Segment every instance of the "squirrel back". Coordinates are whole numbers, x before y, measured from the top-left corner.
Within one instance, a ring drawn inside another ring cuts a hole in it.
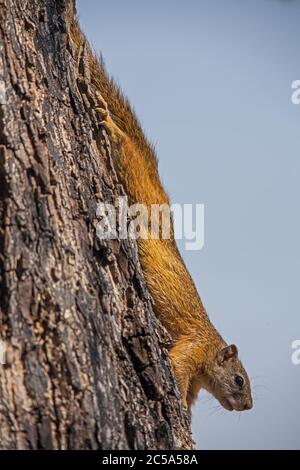
[[[113,79],[108,76],[102,57],[98,60],[93,53],[77,22],[73,22],[71,29],[71,35],[78,51],[84,47],[90,73],[91,84],[100,92],[108,107],[112,119],[134,145],[136,151],[131,153],[118,172],[131,204],[137,203],[146,204],[149,208],[151,204],[169,204],[169,199],[161,183],[158,168],[158,160],[154,147],[145,136],[141,126],[129,102]],[[209,329],[213,328],[206,313],[194,284],[185,266],[172,235],[169,240],[138,240],[141,264],[150,291],[155,301],[155,311],[173,338],[187,333],[190,329],[198,326],[198,315],[201,314],[201,320]],[[164,292],[169,292],[169,301],[166,305]],[[173,232],[173,223],[171,219],[171,235]],[[188,306],[185,300],[189,299]]]

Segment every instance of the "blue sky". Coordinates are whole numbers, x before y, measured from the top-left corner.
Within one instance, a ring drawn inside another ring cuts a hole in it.
[[[255,402],[253,410],[240,415],[215,409],[217,402],[203,392],[193,412],[193,432],[198,447],[203,449],[300,448],[300,367],[291,363],[291,342],[300,338],[300,250],[299,246],[300,234],[299,208],[300,204],[300,107],[291,103],[291,82],[300,78],[299,45],[300,0],[192,0],[180,1],[111,0],[107,2],[80,0],[77,4],[80,21],[86,34],[96,51],[101,51],[109,71],[117,80],[135,108],[147,134],[156,145],[162,179],[173,203],[203,203],[205,207],[205,246],[200,252],[187,252],[180,243],[183,256],[213,322],[227,341],[236,343],[254,384]]]

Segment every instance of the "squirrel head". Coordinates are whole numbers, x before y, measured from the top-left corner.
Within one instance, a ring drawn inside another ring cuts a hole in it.
[[[247,410],[251,409],[253,405],[250,382],[247,373],[238,357],[238,348],[234,345],[229,345],[218,351],[213,362],[212,366],[207,374],[207,382],[205,387],[220,403],[224,408],[230,411],[234,410],[239,411]]]

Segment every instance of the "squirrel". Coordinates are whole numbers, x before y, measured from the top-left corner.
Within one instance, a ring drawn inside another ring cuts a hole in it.
[[[170,239],[149,239],[138,238],[137,242],[140,262],[147,285],[154,302],[154,312],[170,335],[172,340],[170,351],[171,366],[181,394],[183,405],[190,411],[201,388],[205,389],[214,396],[225,409],[241,411],[251,409],[253,405],[249,378],[238,356],[238,349],[234,344],[228,346],[210,321],[193,281],[178,250],[172,229]],[[80,51],[84,50],[84,60],[88,70],[90,86],[96,111],[99,115],[101,124],[109,135],[111,145],[116,148],[114,163],[118,177],[124,188],[130,202],[143,204],[149,208],[153,204],[169,204],[169,199],[163,187],[159,176],[157,155],[153,146],[148,140],[128,100],[107,73],[102,58],[97,59],[80,28],[77,19],[70,26],[71,38],[74,44],[76,59],[80,61]]]

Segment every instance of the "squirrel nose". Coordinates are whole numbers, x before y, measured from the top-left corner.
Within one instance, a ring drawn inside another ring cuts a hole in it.
[[[252,406],[252,401],[248,401],[244,406],[244,410],[249,410],[251,409],[253,405]]]

